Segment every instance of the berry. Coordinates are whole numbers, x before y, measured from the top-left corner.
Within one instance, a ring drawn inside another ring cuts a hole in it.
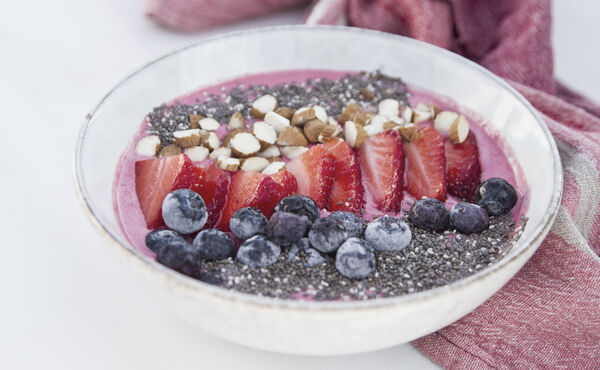
[[[448,228],[449,220],[449,214],[443,203],[437,199],[427,198],[429,199],[417,200],[412,206],[409,213],[409,219],[415,226],[428,231],[442,232]]]
[[[471,131],[463,143],[457,144],[452,143],[448,138],[444,143],[446,159],[447,189],[449,194],[461,199],[471,200],[480,182],[481,176],[481,170],[477,142],[474,134]]]
[[[158,229],[160,230],[155,230],[148,233],[145,238],[145,243],[148,248],[155,253],[156,253],[165,245],[175,241],[181,241],[186,242],[185,238],[177,232],[167,229]]]
[[[431,126],[426,126],[420,129],[424,136],[404,145],[404,151],[407,159],[406,182],[408,192],[417,199],[421,199],[424,197],[437,199],[441,201],[446,201],[446,163],[444,145],[441,135]]]
[[[350,235],[341,222],[333,218],[326,217],[328,218],[320,218],[313,223],[308,235],[309,240],[312,247],[324,253],[329,253],[335,251]]]
[[[193,245],[197,251],[197,255],[204,260],[211,261],[215,261],[225,259],[231,257],[234,251],[234,243],[232,239],[228,234],[216,229],[206,229],[197,234],[193,241]]]
[[[327,208],[331,211],[342,210],[357,213],[363,208],[363,189],[361,181],[361,172],[355,152],[350,145],[341,139],[337,139],[331,140],[324,144],[334,158],[335,170],[335,178],[332,187]]]
[[[309,248],[309,242],[308,238],[304,237],[306,238],[301,238],[300,240],[293,244],[288,248],[288,261],[292,261],[300,251],[307,251]]]
[[[365,238],[376,250],[381,251],[394,252],[402,250],[410,244],[412,238],[412,234],[409,226],[404,222],[396,218],[385,215],[369,223],[365,230]]]
[[[348,237],[361,237],[363,233],[364,229],[364,224],[363,219],[357,216],[353,213],[342,211],[337,211],[331,213],[328,217],[336,220],[342,223],[343,227],[345,228],[348,233]]]
[[[453,228],[462,233],[467,234],[477,233],[487,229],[489,225],[489,217],[486,211],[478,205],[467,203],[456,203],[451,209],[449,215],[450,227]]]
[[[496,216],[504,214],[510,211],[515,205],[517,201],[517,193],[514,187],[504,179],[498,178],[490,178],[482,183],[476,190],[474,199],[475,203],[485,209],[490,216]]]
[[[293,213],[278,211],[271,216],[266,228],[266,234],[268,239],[279,245],[286,246],[290,245],[300,240],[305,234],[307,226],[306,220],[303,217]]]
[[[295,176],[298,185],[297,194],[305,195],[313,199],[319,208],[325,208],[328,202],[335,175],[335,165],[333,157],[324,145],[318,144],[303,154],[287,162],[286,166],[287,170]]]
[[[230,229],[236,236],[242,240],[244,240],[258,234],[265,234],[265,230],[268,222],[266,217],[260,211],[255,208],[247,207],[237,210],[230,219],[229,226],[230,224]]]
[[[222,285],[223,281],[221,275],[219,271],[203,271],[194,275],[195,278],[201,281],[209,284],[218,286]]]
[[[189,234],[200,230],[206,222],[208,215],[205,203],[200,195],[193,191],[188,189],[179,189],[171,192],[164,198],[162,205],[162,215],[165,223],[169,228],[182,234]]]
[[[303,216],[312,224],[314,221],[320,217],[319,209],[317,205],[314,200],[309,197],[302,195],[292,195],[284,198],[279,201],[275,208],[275,211],[281,211],[293,213]]]
[[[224,231],[229,231],[229,222],[232,215],[238,210],[245,207],[253,207],[261,211],[265,216],[269,217],[273,211],[274,203],[274,198],[273,194],[276,194],[279,185],[268,176],[260,173],[244,171],[236,171],[231,177],[228,196],[219,220],[215,227]]]
[[[283,198],[288,196],[297,192],[298,184],[296,178],[289,172],[285,170],[282,170],[270,176],[275,182],[279,185],[278,190],[274,198],[275,203],[276,203]]]
[[[362,173],[367,185],[367,190],[373,198],[378,209],[387,212],[400,212],[403,195],[404,167],[404,152],[401,138],[397,131],[387,131],[378,134],[370,138],[358,148],[358,157]]]
[[[376,262],[372,247],[366,240],[357,238],[350,238],[341,245],[337,251],[335,264],[336,268],[340,274],[350,279],[362,279],[376,270]]]
[[[280,247],[271,241],[267,240],[263,235],[257,235],[244,241],[238,250],[236,258],[238,261],[253,268],[257,268],[269,266],[277,261],[280,255],[281,251]]]
[[[309,267],[313,267],[326,262],[330,259],[329,258],[328,256],[313,248],[309,248],[304,251],[307,255],[308,257],[307,261],[305,265]]]
[[[175,240],[160,248],[156,257],[158,262],[172,269],[190,276],[193,276],[199,273],[200,269],[200,259],[196,257],[192,246],[187,241]]]

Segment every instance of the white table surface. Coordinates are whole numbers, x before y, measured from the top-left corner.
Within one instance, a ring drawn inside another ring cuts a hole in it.
[[[76,136],[85,114],[102,95],[127,73],[154,57],[212,34],[232,30],[265,25],[298,23],[303,11],[298,9],[197,34],[179,34],[160,28],[142,16],[140,1],[98,0],[31,1],[3,1],[0,5],[0,116],[1,193],[0,220],[2,245],[0,259],[0,368],[88,369],[129,368],[159,369],[217,368],[272,369],[339,369],[434,368],[433,364],[409,345],[361,355],[315,358],[274,354],[250,349],[212,337],[192,327],[177,317],[149,285],[120,263],[85,217],[74,193],[71,174],[71,158]],[[600,75],[595,72],[600,53],[595,37],[600,31],[596,17],[600,10],[598,1],[555,1],[555,30],[557,73],[561,79],[600,101]]]

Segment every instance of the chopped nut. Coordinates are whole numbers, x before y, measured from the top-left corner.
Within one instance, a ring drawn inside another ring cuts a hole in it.
[[[235,171],[239,168],[240,164],[240,160],[238,158],[234,158],[223,156],[219,156],[221,157],[218,157],[216,162],[218,167],[219,167],[224,170],[231,171]]]
[[[226,147],[230,147],[230,140],[236,135],[240,133],[248,133],[247,129],[239,128],[237,129],[235,129],[227,134],[224,139],[222,145],[222,146]]]
[[[469,133],[470,127],[468,120],[461,114],[455,122],[454,122],[450,128],[449,135],[450,141],[455,144],[462,143],[465,141]]]
[[[341,127],[337,120],[334,117],[330,116],[329,115],[327,122],[330,125],[334,125],[339,126]]]
[[[263,149],[272,145],[276,142],[277,138],[277,134],[274,128],[269,124],[263,121],[258,121],[253,124],[252,132],[256,138],[260,141],[261,147]]]
[[[359,105],[355,103],[351,103],[346,106],[342,112],[339,119],[339,123],[343,124],[347,121],[352,121],[356,123],[361,125],[365,125],[370,120],[373,115],[363,110]]]
[[[256,155],[265,158],[271,158],[280,156],[280,151],[278,147],[274,145],[273,145],[266,148]]]
[[[359,91],[361,95],[364,99],[369,101],[374,99],[375,95],[372,91],[365,88],[360,88]]]
[[[411,107],[407,106],[402,106],[404,107],[400,108],[400,117],[406,122],[412,122],[413,116],[413,111]]]
[[[190,122],[192,130],[200,127],[198,122],[200,121],[200,120],[205,118],[206,117],[201,115],[195,114],[190,114],[189,117]]]
[[[197,147],[186,148],[184,152],[193,162],[197,162],[205,160],[209,155],[209,151],[206,147],[200,146],[195,146]]]
[[[440,132],[449,132],[451,127],[459,118],[459,114],[455,112],[449,111],[441,111],[436,117],[434,121],[434,128]]]
[[[267,112],[264,118],[265,122],[271,125],[274,129],[277,134],[281,133],[284,129],[290,126],[290,120],[287,118],[281,115],[276,112],[270,111],[271,112]]]
[[[233,130],[241,128],[245,128],[246,123],[243,114],[239,111],[234,113],[233,113],[229,120],[228,125],[229,129]]]
[[[304,133],[309,142],[314,143],[318,141],[318,137],[322,130],[327,124],[325,122],[315,119],[310,121],[306,122],[303,128]]]
[[[216,120],[212,118],[203,118],[205,119],[201,119],[198,123],[203,130],[209,131],[213,131],[217,130],[220,126],[220,123]]]
[[[306,146],[287,146],[281,148],[281,152],[289,159],[293,159],[301,155],[309,150]]]
[[[200,129],[190,129],[186,130],[182,130],[173,132],[173,136],[175,140],[175,143],[181,147],[186,148],[200,145],[201,139],[201,133]]]
[[[409,123],[400,127],[399,126],[398,131],[403,140],[409,142],[418,139],[424,135],[423,131],[418,131],[418,126],[413,123]]]
[[[430,107],[432,114],[433,118],[435,118],[440,111],[439,107],[433,103],[432,104],[431,102]]]
[[[260,172],[264,170],[270,163],[269,159],[253,156],[255,157],[250,157],[245,159],[242,163],[240,169],[244,171],[255,172]]]
[[[274,111],[276,113],[284,117],[289,120],[292,118],[295,112],[295,109],[288,107],[280,107]]]
[[[251,115],[257,118],[261,119],[265,116],[267,112],[276,110],[278,106],[277,99],[271,95],[267,94],[260,97],[253,102],[251,106]]]
[[[262,173],[266,175],[272,175],[284,169],[285,167],[285,163],[281,161],[276,161],[278,162],[271,162],[267,167],[263,169]]]
[[[394,130],[392,129],[397,129],[402,126],[397,123],[392,121],[388,121],[383,124],[383,131]]]
[[[323,122],[326,122],[328,117],[325,109],[319,106],[314,106],[310,107],[303,107],[297,110],[294,114],[291,120],[291,124],[294,126],[302,126],[307,122],[312,120],[317,119]]]
[[[205,147],[212,151],[220,147],[221,146],[221,142],[218,136],[213,132],[209,132],[202,135],[201,144]]]
[[[413,113],[413,123],[417,123],[429,120],[433,118],[433,114],[431,106],[429,106],[421,102],[414,108]]]
[[[280,146],[304,146],[308,145],[308,141],[302,132],[299,128],[290,126],[280,133],[277,142]]]
[[[378,114],[388,117],[397,116],[399,113],[399,103],[397,100],[393,99],[385,99],[381,101],[380,101],[378,105]]]
[[[160,157],[164,157],[181,154],[182,152],[182,148],[176,144],[172,144],[165,147],[161,150],[159,155]]]
[[[136,144],[135,149],[136,153],[142,155],[151,156],[155,156],[158,151],[160,150],[161,146],[161,142],[159,137],[155,135],[149,135],[151,136],[146,136],[140,139]]]
[[[248,157],[252,156],[260,151],[261,145],[259,141],[253,134],[249,133],[241,132],[232,137],[229,142],[231,148],[233,153],[234,154],[239,157]]]
[[[215,159],[215,160],[222,156],[225,157],[230,157],[232,153],[231,149],[226,147],[221,147],[214,150],[214,151],[210,153],[209,158],[211,159]]]
[[[337,125],[329,124],[322,129],[321,132],[318,137],[318,142],[323,143],[333,139],[337,137],[343,131],[341,127],[342,126]]]
[[[368,135],[363,126],[352,121],[346,121],[344,127],[344,133],[345,139],[348,144],[354,148],[359,147],[362,143],[368,139]]]
[[[389,121],[390,120],[386,117],[382,115],[376,115],[370,120],[368,125],[364,126],[364,129],[368,135],[369,136],[373,136],[384,131],[384,123]]]

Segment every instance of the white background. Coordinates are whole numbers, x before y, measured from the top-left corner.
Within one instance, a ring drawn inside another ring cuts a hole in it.
[[[0,244],[0,368],[89,369],[123,368],[166,369],[190,368],[297,369],[369,369],[432,367],[430,362],[409,345],[361,355],[319,358],[279,355],[249,349],[214,338],[192,327],[174,315],[151,287],[118,261],[85,217],[75,197],[71,174],[71,157],[77,133],[84,116],[97,100],[123,76],[154,57],[209,35],[231,30],[265,25],[299,23],[303,13],[298,9],[193,35],[176,33],[162,29],[143,17],[139,1],[99,0],[7,1],[0,2],[0,180]],[[554,3],[554,34],[557,76],[562,80],[600,102],[600,75],[597,71],[600,52],[598,45],[600,3],[592,0],[562,1]]]

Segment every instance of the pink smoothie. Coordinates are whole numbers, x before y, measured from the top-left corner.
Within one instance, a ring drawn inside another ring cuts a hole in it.
[[[416,87],[410,86],[410,103],[414,106],[420,102],[433,102],[443,110],[458,111],[465,115],[471,124],[470,127],[478,142],[482,172],[482,180],[492,177],[504,178],[516,188],[520,199],[513,210],[514,219],[519,223],[519,217],[526,212],[529,198],[529,190],[521,169],[510,147],[499,134],[476,113],[459,106],[447,97],[439,96],[422,90]],[[135,153],[135,143],[145,135],[148,121],[144,120],[137,134],[125,150],[118,164],[113,189],[114,208],[124,235],[136,249],[150,256],[154,255],[145,245],[145,236],[150,231],[146,226],[135,191],[135,180],[134,165],[136,161],[149,158]],[[253,75],[239,78],[201,89],[189,95],[176,99],[183,104],[193,104],[204,101],[209,94],[222,94],[222,89],[240,85],[263,84],[270,86],[280,83],[291,82],[301,83],[309,78],[318,78],[339,79],[349,72],[314,70],[296,70]],[[372,198],[367,188],[365,210],[365,218],[369,219],[385,214],[375,208]],[[402,208],[407,209],[414,200],[406,191]],[[224,124],[216,133],[222,138],[228,133]],[[457,201],[450,196],[446,202],[448,209]],[[197,165],[207,165],[212,160],[206,160]],[[323,215],[328,213],[324,210]]]

